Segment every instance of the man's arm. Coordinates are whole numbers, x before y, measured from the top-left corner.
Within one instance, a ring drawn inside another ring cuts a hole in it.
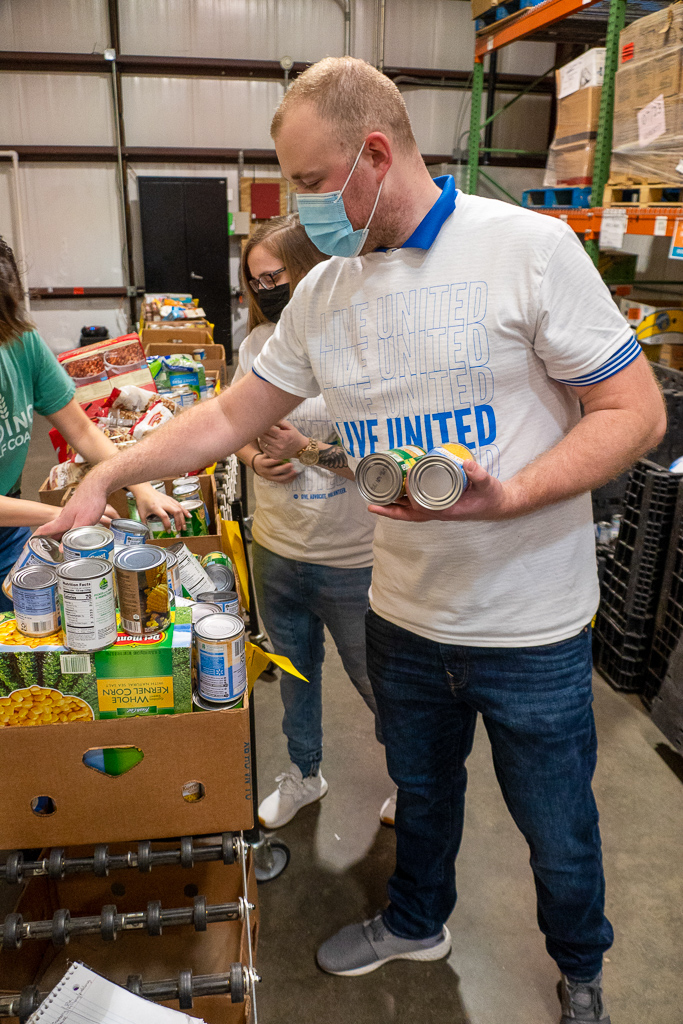
[[[285,417],[301,402],[301,398],[281,390],[251,372],[236,385],[222,392],[218,397],[207,402],[198,403],[127,451],[121,452],[94,467],[80,484],[72,499],[67,503],[58,518],[40,529],[39,533],[60,536],[66,530],[75,526],[92,524],[98,521],[106,504],[107,494],[125,484],[129,485],[160,477],[175,476],[205,466],[238,450],[277,420]]]
[[[659,442],[666,431],[666,414],[664,402],[647,360],[641,355],[620,372],[592,386],[572,388],[583,404],[584,415],[578,424],[554,447],[540,456],[509,480],[502,482],[491,476],[473,461],[463,464],[471,485],[458,502],[443,512],[428,512],[415,504],[412,498],[386,507],[371,505],[369,510],[388,518],[412,522],[432,521],[501,520],[515,518],[596,488],[616,476]]]

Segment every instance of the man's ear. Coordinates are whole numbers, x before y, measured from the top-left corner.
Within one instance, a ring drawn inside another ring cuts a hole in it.
[[[373,132],[365,139],[365,145],[366,153],[371,157],[373,168],[376,173],[376,179],[378,183],[382,181],[392,164],[393,158],[391,144],[387,136],[380,132]]]

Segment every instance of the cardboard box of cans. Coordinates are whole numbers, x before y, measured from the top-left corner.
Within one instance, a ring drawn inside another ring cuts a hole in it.
[[[253,823],[250,732],[247,698],[242,708],[189,714],[128,716],[98,721],[75,721],[66,728],[47,724],[40,728],[4,729],[0,746],[0,777],[7,782],[0,788],[0,816],[3,844],[7,849],[163,838],[176,835],[197,835],[252,828]],[[92,750],[135,747],[143,756],[130,770],[114,777],[88,766],[83,757]]]
[[[204,932],[190,927],[169,927],[151,939],[146,928],[126,932],[115,942],[103,942],[98,935],[71,935],[69,944],[60,948],[49,939],[26,941],[20,949],[0,949],[0,992],[15,992],[34,984],[42,992],[50,991],[61,979],[70,963],[81,961],[109,980],[125,986],[129,976],[142,974],[144,982],[178,977],[179,971],[191,969],[194,975],[228,974],[232,963],[249,963],[249,932],[245,919],[210,923]],[[226,865],[219,861],[197,861],[190,870],[179,865],[154,866],[150,874],[128,869],[113,869],[107,877],[98,878],[92,873],[67,874],[62,880],[35,875],[25,884],[6,890],[10,900],[14,894],[13,911],[21,914],[25,921],[49,920],[57,909],[69,907],[73,917],[99,916],[104,905],[115,903],[119,914],[144,912],[152,895],[166,908],[192,908],[193,896],[188,896],[188,882],[212,905],[234,903],[243,895],[241,863]],[[233,1004],[230,994],[194,996],[192,1008],[185,1011],[191,1018],[198,1017],[212,1024],[243,1024],[252,1019],[250,998]],[[247,893],[254,908],[250,913],[254,958],[256,953],[259,924],[258,897],[252,858],[250,853],[247,864]],[[93,857],[93,845],[66,847],[66,858]],[[123,855],[136,848],[129,844],[109,844],[109,853]],[[152,852],[179,848],[177,842],[152,844]],[[162,1004],[178,1010],[178,1000]]]
[[[165,715],[187,713],[192,710],[191,651],[190,614],[188,608],[177,608],[171,628],[143,637],[133,637],[120,631],[115,643],[104,650],[91,654],[67,651],[61,642],[61,631],[44,638],[29,638],[17,631],[14,617],[9,612],[0,626],[0,728],[5,727],[70,723],[144,715]]]
[[[215,481],[212,474],[202,473],[196,477],[199,481],[209,516],[209,533],[214,535],[214,541],[219,529]],[[39,488],[39,498],[44,503],[61,506],[66,502],[73,492],[72,488],[64,488],[48,489],[47,480]],[[122,518],[129,518],[129,510],[126,489],[122,488],[115,491],[109,496],[108,501],[117,511]],[[172,494],[173,488],[173,478],[163,478],[167,494]],[[193,481],[195,477],[189,477],[188,482]]]

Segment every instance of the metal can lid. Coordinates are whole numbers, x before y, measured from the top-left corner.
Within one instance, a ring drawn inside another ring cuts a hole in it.
[[[193,557],[183,541],[178,541],[168,547],[167,550],[170,550],[176,557],[177,561],[184,557]]]
[[[218,590],[232,590],[234,586],[234,573],[226,566],[216,563],[207,563],[203,568]]]
[[[57,582],[57,575],[56,571],[47,565],[32,564],[15,571],[12,577],[12,586],[27,590],[34,590],[47,588],[56,586]]]
[[[398,464],[390,457],[383,453],[376,453],[361,460],[356,469],[356,484],[363,497],[376,504],[390,504],[400,496],[403,484],[403,474]]]
[[[147,527],[155,527],[158,525],[164,525],[160,517],[156,515],[150,515],[146,517],[146,521]]]
[[[69,548],[77,550],[86,550],[105,546],[113,544],[114,538],[111,530],[102,526],[94,525],[80,527],[72,529],[66,532],[62,538],[63,546]]]
[[[29,549],[39,558],[56,562],[61,562],[64,560],[62,551],[60,549],[59,542],[52,538],[39,536],[40,537],[32,536],[29,540]]]
[[[223,612],[219,605],[208,601],[196,601],[191,607],[191,619],[193,624],[197,623],[207,616]],[[201,597],[205,597],[212,596],[205,594]]]
[[[86,558],[65,561],[57,570],[57,575],[59,579],[71,580],[69,579],[82,580],[95,579],[107,575],[112,569],[112,565],[107,559],[99,558]]]
[[[148,536],[149,532],[145,524],[128,518],[115,519],[111,521],[110,527],[113,532],[125,533],[140,536]]]
[[[142,546],[125,548],[117,553],[114,558],[114,565],[117,569],[137,571],[145,571],[156,568],[166,563],[166,555],[163,548],[148,545]]]
[[[459,465],[440,456],[424,456],[412,469],[410,477],[410,491],[415,501],[423,507],[430,509],[442,509],[450,507],[459,499],[464,490],[464,472]]]
[[[165,481],[162,479],[155,479],[157,480],[148,481],[153,488],[161,493],[166,493]]]
[[[177,558],[174,552],[169,547],[164,549],[166,556],[167,568],[174,568],[177,564]]]
[[[243,702],[245,694],[243,693],[226,701],[210,701],[201,697],[199,693],[195,691],[192,698],[193,702],[200,710],[213,711],[217,711],[235,707]]]
[[[225,603],[238,600],[237,593],[232,590],[224,590],[220,591],[210,591],[199,594],[197,598],[198,601],[221,602]]]
[[[185,509],[190,512],[196,511],[198,509],[203,509],[204,507],[203,501],[199,499],[190,499],[186,500],[183,500],[179,502],[181,506]]]
[[[205,617],[195,626],[195,633],[200,639],[211,640],[231,640],[241,635],[244,631],[244,625],[241,619],[227,613],[220,612]]]
[[[193,478],[185,476],[173,479],[172,484],[173,488],[181,487],[194,482],[196,479],[198,483],[197,477]]]

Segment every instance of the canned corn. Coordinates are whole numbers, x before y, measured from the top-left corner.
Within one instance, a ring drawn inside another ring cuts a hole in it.
[[[152,539],[167,538],[173,538],[177,536],[177,531],[175,525],[174,519],[170,516],[170,530],[167,530],[161,518],[157,516],[148,516],[146,522],[147,528]]]
[[[181,532],[181,536],[204,536],[208,534],[208,528],[206,518],[206,511],[203,501],[198,499],[180,501],[181,507],[190,513],[190,518],[185,520],[185,524]]]
[[[171,622],[170,609],[170,597],[167,572],[166,555],[164,549],[152,546],[145,546],[120,550],[115,556],[114,563],[122,626],[131,636],[146,636],[168,628]]]

